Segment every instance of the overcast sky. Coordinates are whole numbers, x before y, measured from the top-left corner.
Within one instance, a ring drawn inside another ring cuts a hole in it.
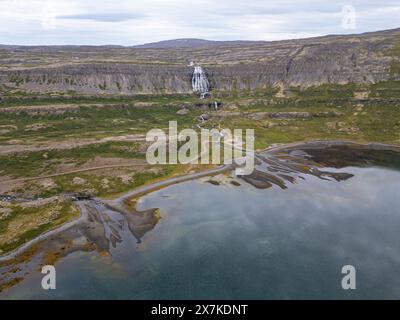
[[[214,40],[275,40],[308,37],[330,34],[359,33],[400,27],[400,0],[363,1],[291,0],[170,0],[0,0],[0,44],[40,45],[71,44],[101,45],[105,44],[132,45],[177,38],[200,38]]]

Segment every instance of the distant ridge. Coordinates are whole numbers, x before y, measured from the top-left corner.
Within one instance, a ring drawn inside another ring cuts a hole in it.
[[[242,40],[234,41],[217,41],[200,39],[192,38],[184,38],[178,39],[167,40],[140,45],[132,46],[135,48],[156,48],[160,49],[165,48],[187,48],[206,47],[211,46],[230,45],[253,44],[260,43],[263,41],[246,41]]]
[[[400,28],[386,30],[366,32],[357,34],[331,34],[315,37],[295,39],[269,41],[257,40],[259,41],[251,40],[243,40],[223,41],[209,40],[193,38],[186,38],[166,40],[139,45],[131,46],[133,48],[152,48],[156,49],[177,48],[191,48],[208,47],[215,46],[213,47],[228,45],[252,45],[256,44],[277,43],[285,43],[295,41],[304,41],[320,39],[339,38],[347,38],[353,36],[359,37],[362,36],[383,35],[389,35],[400,32]]]
[[[151,48],[163,49],[174,48],[191,48],[210,47],[244,45],[254,45],[277,44],[277,43],[284,44],[296,42],[312,42],[317,40],[336,39],[345,39],[351,37],[368,37],[376,35],[377,36],[389,36],[398,34],[400,32],[400,28],[396,28],[387,30],[371,31],[362,33],[346,34],[330,34],[313,37],[298,38],[294,39],[272,40],[233,40],[227,41],[209,40],[194,38],[183,38],[166,40],[138,45],[129,45],[131,46],[109,44],[107,45],[83,45],[79,44],[73,45],[65,45],[61,44],[57,45],[45,45],[41,44],[25,45],[10,45],[0,43],[0,49],[9,50],[18,49],[45,49],[49,51],[52,50],[81,50],[105,49],[144,48],[142,49]]]

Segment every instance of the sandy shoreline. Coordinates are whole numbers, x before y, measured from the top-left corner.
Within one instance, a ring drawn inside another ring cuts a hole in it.
[[[39,242],[47,239],[52,236],[56,235],[61,232],[65,231],[74,226],[84,221],[87,217],[87,213],[86,209],[82,203],[78,203],[80,214],[78,218],[70,221],[54,229],[50,230],[27,242],[21,246],[14,250],[4,255],[0,256],[0,262],[2,262],[13,259],[15,258],[33,245]]]
[[[113,200],[97,198],[93,199],[108,205],[115,206],[121,206],[125,200],[132,197],[144,195],[155,190],[169,186],[173,184],[221,173],[232,169],[230,165],[225,165],[220,167],[196,173],[171,178],[134,189]],[[87,218],[87,212],[83,201],[77,201],[80,211],[80,216],[76,219],[68,222],[35,238],[31,240],[14,250],[4,255],[0,256],[0,263],[14,258],[28,249],[33,245],[52,236],[65,231],[86,220]]]

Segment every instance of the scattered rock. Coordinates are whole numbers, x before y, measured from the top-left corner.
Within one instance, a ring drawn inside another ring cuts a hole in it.
[[[261,126],[261,127],[266,128],[271,128],[276,126],[278,124],[276,124],[272,122],[266,121],[267,122],[263,122]]]
[[[130,175],[123,175],[118,178],[120,178],[122,183],[127,184],[131,183],[133,181],[133,177]]]
[[[28,125],[25,127],[25,131],[37,131],[47,129],[52,127],[52,125],[41,123],[34,123],[36,124]]]
[[[110,181],[106,178],[105,178],[101,180],[101,187],[106,189],[110,187],[109,186]]]
[[[217,118],[224,119],[230,117],[242,116],[242,113],[240,112],[232,112],[222,111],[218,111],[220,112],[213,113],[212,116]]]
[[[355,110],[355,111],[359,112],[363,111],[364,107],[364,105],[362,104],[357,104]]]
[[[137,102],[133,105],[136,107],[150,107],[156,105],[156,103],[154,102]]]
[[[112,122],[112,124],[116,125],[125,124],[127,121],[123,119],[113,119]]]
[[[5,207],[4,208],[0,208],[0,220],[1,220],[5,219],[11,215],[12,209]]]
[[[360,129],[357,127],[344,127],[346,128],[341,128],[337,131],[349,134],[356,134],[360,132]]]
[[[327,122],[326,125],[330,130],[336,130],[339,132],[349,134],[356,134],[360,132],[360,129],[357,127],[353,127],[344,122]]]
[[[355,99],[358,99],[363,100],[368,98],[370,94],[370,91],[355,91],[354,94],[353,93]]]
[[[209,109],[208,105],[200,103],[196,103],[198,104],[194,104],[193,107],[193,108],[198,109],[204,110],[205,111]]]
[[[84,179],[79,177],[74,177],[72,181],[73,184],[76,185],[83,185],[87,183],[88,182]]]
[[[204,121],[210,120],[208,119],[210,118],[209,114],[202,114],[199,116],[199,120]]]
[[[179,115],[185,115],[189,113],[189,110],[185,108],[180,110],[176,113]]]
[[[320,112],[312,114],[314,118],[315,117],[320,117],[324,118],[335,117],[339,117],[343,115],[343,113],[335,111],[330,111],[326,112]]]
[[[18,129],[18,127],[14,125],[0,125],[0,135],[6,134]]]
[[[57,185],[52,179],[48,178],[49,179],[44,179],[39,182],[39,186],[47,190],[49,190],[55,188]]]
[[[158,174],[159,174],[164,170],[161,168],[152,168],[148,170],[149,173]]]
[[[239,109],[237,105],[232,103],[224,105],[224,109],[227,110],[237,110]]]
[[[275,113],[269,113],[269,117],[271,118],[284,119],[309,119],[310,117],[310,113],[308,112],[277,112]]]
[[[247,119],[248,118],[252,120],[258,121],[263,119],[267,117],[268,115],[268,113],[266,112],[259,112],[255,113],[252,113],[247,115]]]
[[[280,98],[287,98],[289,93],[284,84],[282,83],[278,83],[277,85],[278,91],[275,95],[275,97]]]
[[[326,125],[328,129],[332,130],[336,129],[337,125],[337,123],[335,122],[327,122]]]

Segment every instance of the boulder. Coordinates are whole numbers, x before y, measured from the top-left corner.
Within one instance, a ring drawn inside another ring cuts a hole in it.
[[[185,115],[189,113],[189,110],[185,108],[180,110],[176,113],[179,115]]]
[[[310,118],[310,113],[308,112],[277,112],[275,113],[269,113],[269,117],[271,118],[282,119],[306,119]]]

